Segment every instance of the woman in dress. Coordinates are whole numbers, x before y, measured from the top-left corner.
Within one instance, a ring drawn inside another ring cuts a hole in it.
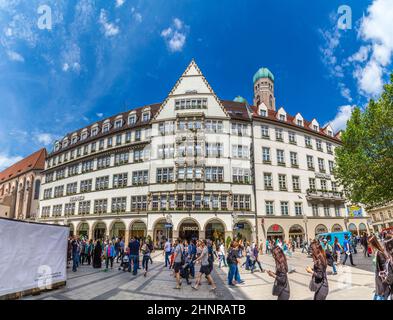
[[[99,240],[97,240],[95,247],[94,245],[93,263],[93,268],[101,268],[102,260],[102,249],[101,244]]]
[[[324,251],[321,245],[318,241],[313,241],[311,244],[311,251],[314,264],[313,269],[309,266],[305,269],[308,273],[312,274],[312,279],[310,283],[310,290],[316,293],[314,295],[314,300],[326,300],[329,290],[327,276],[326,272],[327,266],[327,259]]]
[[[287,273],[288,275],[288,266],[287,262],[286,257],[283,251],[279,246],[275,246],[272,251],[272,255],[275,261],[276,268],[275,272],[267,271],[268,275],[275,278],[273,289],[273,295],[278,296],[277,300],[289,300],[290,294],[290,290],[288,278]]]

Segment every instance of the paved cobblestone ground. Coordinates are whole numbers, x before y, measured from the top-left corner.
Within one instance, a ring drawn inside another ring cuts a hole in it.
[[[265,273],[257,271],[252,274],[248,271],[241,269],[241,276],[245,283],[234,288],[227,287],[226,280],[228,268],[224,267],[219,270],[216,264],[213,276],[218,288],[216,293],[210,292],[207,281],[203,280],[202,285],[198,291],[193,290],[184,280],[180,290],[174,289],[175,281],[170,270],[164,267],[164,260],[161,252],[153,252],[153,264],[149,266],[150,270],[146,278],[141,271],[135,276],[128,272],[118,271],[118,264],[114,263],[114,268],[106,271],[94,269],[90,266],[81,266],[75,273],[68,269],[68,279],[65,287],[38,295],[24,298],[30,300],[38,299],[45,300],[61,299],[70,300],[88,300],[92,299],[105,300],[135,300],[140,299],[149,300],[198,299],[218,300],[225,299],[260,299],[271,300],[276,298],[271,295],[273,280]],[[338,266],[338,275],[332,275],[330,267],[328,274],[330,291],[328,299],[351,300],[371,300],[374,289],[374,274],[372,270],[371,258],[364,258],[361,252],[354,256],[356,267],[344,266]],[[312,265],[312,259],[300,252],[296,252],[288,260],[290,268],[296,270],[289,275],[291,292],[291,299],[312,299],[313,295],[307,288],[311,277],[305,270],[307,265]],[[274,262],[271,256],[262,255],[261,259],[264,268],[274,270]],[[195,270],[200,270],[198,265]]]

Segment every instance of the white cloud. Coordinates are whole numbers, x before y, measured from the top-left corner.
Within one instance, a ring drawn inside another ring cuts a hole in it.
[[[121,7],[125,2],[125,0],[116,0],[116,7]]]
[[[102,113],[96,113],[97,117],[102,118],[104,114]]]
[[[171,52],[178,52],[182,51],[186,41],[187,36],[186,35],[189,26],[185,26],[183,22],[178,18],[174,18],[173,21],[172,26],[162,30],[161,35],[165,40],[168,48]]]
[[[330,121],[329,122],[331,126],[335,132],[342,130],[346,128],[347,121],[350,119],[354,106],[350,105],[344,105],[339,107],[338,111],[334,119]]]
[[[18,53],[14,51],[9,50],[8,52],[7,50],[7,54],[10,60],[13,61],[19,62],[23,62],[25,61],[23,56]]]
[[[104,29],[104,33],[106,37],[110,37],[114,36],[118,34],[120,30],[119,29],[115,24],[108,22],[106,11],[103,9],[101,9],[99,20],[100,24],[102,25]]]
[[[10,156],[6,154],[2,153],[0,153],[0,171],[2,171],[15,163],[23,159],[23,157],[19,156]]]
[[[380,94],[383,89],[383,77],[386,73],[386,67],[391,63],[391,59],[393,52],[393,5],[392,0],[375,0],[367,9],[368,15],[362,18],[359,30],[359,37],[364,41],[370,43],[366,57],[364,54],[365,50],[363,45],[354,56],[358,57],[357,62],[364,62],[363,65],[355,65],[354,77],[358,80],[359,91],[364,95],[374,97]]]
[[[39,143],[44,145],[45,146],[51,145],[53,141],[57,140],[55,139],[57,138],[53,135],[49,133],[36,133],[34,137],[35,140]]]

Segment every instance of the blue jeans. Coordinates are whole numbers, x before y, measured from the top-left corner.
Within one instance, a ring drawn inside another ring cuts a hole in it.
[[[383,296],[378,295],[374,294],[373,300],[385,300],[385,297]]]
[[[220,255],[219,258],[219,266],[217,267],[221,268],[221,263],[223,262],[225,267],[227,267],[227,263],[226,262],[225,257],[224,255]]]
[[[72,269],[74,272],[77,271],[77,267],[79,266],[79,255],[77,254],[73,254],[73,267]]]
[[[336,262],[333,262],[332,266],[334,274],[335,273],[337,273],[336,264]]]
[[[190,274],[194,279],[195,275],[195,268],[194,261],[193,259],[191,264],[190,262]]]
[[[232,263],[230,265],[229,263],[228,279],[228,285],[232,284],[236,273],[236,269],[237,265]]]
[[[170,262],[169,258],[171,254],[171,252],[165,252],[165,266],[166,268],[169,264],[170,266]]]
[[[131,262],[133,265],[133,274],[135,275],[137,274],[138,266],[138,255],[130,255],[129,260],[130,261],[128,269],[129,273],[131,270]]]

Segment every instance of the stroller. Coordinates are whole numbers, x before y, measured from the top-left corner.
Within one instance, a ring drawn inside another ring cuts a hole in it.
[[[121,263],[118,269],[120,271],[122,268],[123,270],[124,273],[127,269],[128,270],[130,262],[129,260],[129,256],[126,254],[124,254],[122,258]]]
[[[181,278],[187,279],[186,280],[188,285],[189,284],[190,286],[191,282],[189,280],[190,273],[190,269],[193,263],[190,257],[188,255],[185,260],[185,264],[182,266],[180,270],[180,274]]]

